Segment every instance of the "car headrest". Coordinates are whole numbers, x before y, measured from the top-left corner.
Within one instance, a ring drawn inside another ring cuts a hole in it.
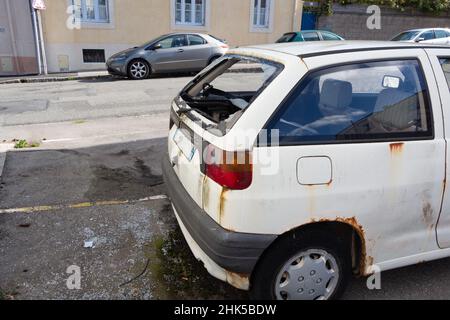
[[[320,104],[325,106],[339,108],[346,108],[351,104],[352,100],[352,85],[350,82],[332,79],[328,79],[323,82],[320,98]]]

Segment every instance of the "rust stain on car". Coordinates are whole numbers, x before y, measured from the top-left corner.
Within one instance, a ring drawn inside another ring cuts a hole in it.
[[[312,223],[323,222],[339,222],[344,223],[351,226],[352,228],[358,235],[361,240],[361,253],[358,269],[358,274],[364,276],[371,274],[367,272],[368,268],[373,265],[374,261],[373,257],[367,255],[366,244],[366,240],[364,228],[360,225],[355,217],[346,218],[344,217],[336,217],[335,219],[323,218],[318,220],[314,219],[311,220]]]
[[[390,144],[390,151],[392,155],[398,155],[402,153],[404,145],[404,143],[394,143]]]
[[[429,202],[425,202],[423,206],[422,212],[423,218],[424,223],[428,226],[429,226],[429,229],[432,230],[434,229],[434,225],[433,214],[434,212],[432,207],[430,203]]]
[[[249,280],[250,276],[247,274],[233,273],[235,272],[226,271],[227,281],[230,284],[234,287],[235,287],[242,290],[248,290],[249,288],[250,281]]]
[[[210,189],[208,177],[205,175],[203,179],[200,178],[200,182],[202,183],[202,196],[203,208],[206,209],[209,207],[210,193]]]
[[[229,191],[229,189],[225,187],[223,187],[220,195],[219,208],[219,221],[221,225],[223,220],[225,207],[227,198],[227,194]]]

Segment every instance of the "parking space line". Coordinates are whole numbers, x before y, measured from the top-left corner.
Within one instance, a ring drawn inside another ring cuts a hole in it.
[[[71,204],[38,206],[17,208],[0,209],[0,214],[5,214],[20,213],[27,214],[60,210],[65,209],[76,209],[96,207],[106,206],[121,205],[156,201],[168,199],[167,195],[157,195],[155,196],[151,196],[135,200],[120,200],[100,201],[79,203]]]

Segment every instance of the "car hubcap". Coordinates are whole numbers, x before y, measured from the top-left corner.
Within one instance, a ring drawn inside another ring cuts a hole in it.
[[[147,73],[147,67],[144,63],[140,62],[137,62],[133,63],[130,70],[132,75],[136,78],[144,78]]]
[[[313,249],[294,255],[281,269],[277,276],[275,284],[275,293],[278,300],[317,300],[330,298],[336,289],[339,278],[339,271],[337,263],[334,257],[326,251],[318,249]]]

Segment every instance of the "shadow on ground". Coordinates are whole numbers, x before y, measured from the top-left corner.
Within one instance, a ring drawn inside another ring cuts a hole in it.
[[[10,213],[0,214],[0,299],[247,299],[248,295],[229,286],[209,276],[201,264],[194,259],[178,227],[168,200],[159,200],[96,206],[79,205],[73,209],[67,207],[28,214],[22,213]],[[3,176],[0,182],[0,208],[79,204],[86,202],[135,200],[166,193],[162,180],[160,163],[166,149],[166,139],[157,139],[71,150],[51,150],[17,151],[8,153]],[[442,260],[382,273],[382,291],[368,291],[365,278],[352,280],[344,299],[446,299],[450,297],[450,287],[446,284],[450,278],[450,259]],[[81,290],[69,290],[66,282],[71,275],[65,272],[69,266],[79,266],[81,271]],[[94,243],[94,248],[84,248],[85,241]]]
[[[162,181],[160,162],[166,148],[166,138],[71,150],[39,150],[8,153],[0,188],[0,208],[65,205],[65,207],[27,214],[21,213],[9,213],[0,215],[0,299],[246,299],[247,295],[209,276],[203,267],[192,255],[178,227],[168,200],[147,201],[96,206],[87,205],[86,202],[135,200],[166,193]],[[69,266],[79,266],[81,271],[81,290],[70,290],[66,284],[71,274],[66,273]],[[86,242],[93,242],[94,248],[84,248]],[[69,208],[73,203],[78,206]]]

